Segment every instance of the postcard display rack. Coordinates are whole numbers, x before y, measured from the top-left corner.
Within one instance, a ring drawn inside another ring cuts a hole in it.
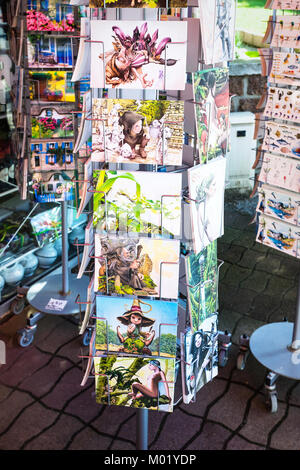
[[[218,331],[218,276],[222,261],[217,259],[217,239],[223,235],[226,156],[228,144],[230,103],[228,62],[234,58],[236,0],[200,0],[190,0],[188,4],[183,0],[129,2],[126,9],[123,1],[77,0],[62,3],[31,1],[27,20],[31,30],[26,39],[31,78],[29,96],[37,101],[66,100],[73,82],[77,96],[73,110],[74,147],[68,152],[49,147],[31,147],[31,165],[39,165],[44,151],[46,168],[62,158],[64,174],[68,174],[70,161],[77,161],[78,174],[67,182],[59,180],[62,197],[75,197],[78,218],[82,213],[89,214],[84,243],[77,239],[79,288],[73,300],[81,312],[80,332],[89,348],[89,355],[82,353],[84,373],[82,387],[90,379],[95,380],[96,402],[108,405],[130,406],[137,409],[137,449],[148,449],[148,410],[171,412],[176,403],[195,401],[197,391],[218,373],[218,363],[225,366],[231,333]],[[53,190],[56,181],[43,181],[39,167],[34,174],[33,189],[38,200],[48,200],[45,188]],[[45,130],[44,110],[36,109],[32,100],[29,136]],[[53,106],[51,117],[55,115],[66,133],[66,109],[58,110]],[[80,22],[80,33],[70,31],[70,5],[74,10],[74,18]],[[68,289],[68,270],[63,263],[62,297]],[[72,79],[62,87],[64,78],[58,73],[72,69]],[[70,68],[68,40],[75,62]],[[183,386],[175,400],[175,382]],[[22,162],[24,167],[26,153],[23,145]],[[54,80],[50,71],[59,70]],[[49,31],[47,24],[55,26],[55,31]],[[34,35],[39,22],[41,31]],[[50,128],[49,133],[62,131]],[[64,133],[65,144],[70,141]],[[62,216],[65,222],[63,199]]]
[[[299,126],[300,112],[299,101],[300,79],[300,68],[298,59],[294,64],[300,44],[299,38],[300,18],[299,14],[300,4],[299,0],[268,0],[266,8],[273,8],[273,15],[270,16],[264,41],[270,44],[270,48],[260,50],[263,74],[269,78],[266,93],[260,103],[264,108],[262,114],[258,114],[256,134],[255,138],[261,138],[260,146],[255,164],[259,170],[254,191],[258,191],[259,199],[257,207],[257,242],[298,258],[300,257],[299,220],[299,159],[300,155]],[[276,379],[281,375],[296,380],[300,379],[299,357],[300,353],[300,284],[298,292],[296,315],[294,323],[286,321],[268,324],[255,331],[250,338],[249,345],[251,351],[256,358],[268,371],[265,384],[266,404],[271,413],[277,411]]]
[[[69,5],[60,5],[55,2],[45,2],[21,0],[12,1],[6,3],[6,10],[9,27],[10,52],[13,64],[14,82],[12,94],[15,131],[12,138],[18,166],[16,174],[21,200],[31,199],[36,203],[27,218],[31,217],[39,204],[51,203],[55,208],[60,206],[61,230],[61,270],[56,270],[47,275],[24,291],[28,302],[36,311],[27,321],[27,327],[19,331],[19,344],[25,348],[32,343],[39,319],[46,315],[70,315],[79,314],[79,308],[76,302],[76,295],[85,293],[88,285],[89,277],[83,276],[80,280],[70,271],[74,266],[74,259],[78,265],[77,255],[69,256],[68,237],[73,229],[70,225],[70,211],[73,211],[74,201],[80,194],[78,184],[85,159],[85,153],[74,154],[74,145],[78,130],[77,112],[80,108],[80,95],[86,86],[86,79],[74,85],[71,80],[77,52],[74,37],[78,31],[77,10]],[[45,261],[55,255],[49,251],[43,254]],[[77,228],[83,223],[84,215],[78,223]],[[74,239],[78,250],[78,237]]]

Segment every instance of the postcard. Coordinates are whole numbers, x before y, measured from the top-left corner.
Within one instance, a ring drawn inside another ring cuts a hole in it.
[[[267,0],[265,7],[265,8],[274,9],[279,9],[286,10],[284,9],[291,10],[299,10],[300,8],[300,0]]]
[[[96,402],[100,404],[123,406],[169,412],[173,411],[175,380],[175,359],[144,357],[119,357],[115,355],[110,355],[106,357],[94,357],[95,377]]]
[[[91,57],[90,53],[91,47],[91,43],[86,40],[90,35],[90,19],[86,17],[82,17],[80,25],[80,35],[79,48],[76,62],[75,67],[73,71],[72,80],[74,82],[78,81],[89,75],[90,75]]]
[[[214,377],[218,375],[218,336],[217,315],[212,315],[203,321],[199,330],[194,332],[190,329],[184,334],[181,334],[181,348],[183,349],[182,374],[183,402],[186,404],[196,401],[196,394],[204,385],[211,381]]]
[[[177,299],[178,293],[179,267],[179,240],[160,240],[148,238],[140,238],[102,237],[96,233],[95,238],[95,292],[106,294],[136,295],[148,297],[159,297],[167,299]]]
[[[38,202],[56,202],[60,201],[73,200],[75,197],[74,184],[72,180],[75,176],[74,171],[52,171],[50,172],[36,172],[32,173],[32,188],[34,192],[35,198]]]
[[[300,253],[299,249],[300,245],[300,232],[298,227],[289,224],[261,214],[260,213],[256,241],[270,247],[278,250],[282,252],[298,258],[300,257]]]
[[[27,7],[26,17],[27,21],[27,31],[47,31],[63,33],[64,32],[71,32],[75,31],[74,11],[72,6],[67,4],[59,3],[54,0],[34,0],[36,1],[27,0]]]
[[[300,192],[300,165],[298,160],[287,157],[273,155],[269,153],[264,153],[263,160],[258,180],[263,183],[279,187],[295,192]]]
[[[54,68],[73,68],[73,56],[71,39],[67,37],[42,34],[28,34],[27,39],[28,67],[31,69],[36,68],[45,68],[49,69]]]
[[[277,84],[282,84],[296,86],[300,86],[300,54],[293,52],[283,52],[273,51],[272,63],[272,67],[271,72],[269,78],[270,83]]]
[[[90,8],[151,8],[184,8],[188,6],[187,0],[117,0],[113,1],[109,0],[90,0],[89,3]]]
[[[200,252],[212,242],[223,235],[224,231],[224,202],[225,182],[226,160],[221,157],[212,160],[205,164],[194,166],[188,170],[188,179],[191,219],[194,251],[197,255]]]
[[[112,21],[108,20],[104,21],[91,20],[91,88],[110,88],[180,90],[185,89],[186,75],[187,31],[187,23],[182,21],[172,22],[171,27],[168,21]]]
[[[130,298],[96,295],[96,349],[104,351],[108,353],[123,353],[127,354],[168,357],[176,357],[176,349],[178,313],[178,306],[177,302],[154,300],[156,301]]]
[[[31,149],[30,158],[30,165],[31,171],[38,172],[52,172],[55,170],[75,170],[76,167],[73,152],[73,141],[42,141],[35,139],[31,139],[30,144]]]
[[[73,115],[70,113],[65,113],[61,111],[59,107],[55,108],[46,106],[39,109],[37,115],[31,107],[31,135],[32,139],[58,139],[62,138],[71,137],[74,135],[73,120]]]
[[[263,184],[258,189],[259,198],[256,211],[265,215],[274,217],[290,224],[300,226],[300,213],[299,209],[300,203],[300,197],[299,193],[294,193]]]
[[[152,236],[179,237],[181,229],[181,173],[145,172],[141,171],[129,172],[122,170],[117,171],[101,170],[94,172],[94,177],[99,179],[94,194],[94,224],[97,233],[130,233],[151,234]]]
[[[264,139],[262,146],[262,150],[269,152],[281,154],[289,157],[300,158],[300,128],[289,124],[284,124],[273,121],[264,121],[265,128],[265,132]]]
[[[78,133],[76,141],[75,146],[74,152],[78,152],[92,137],[92,101],[91,90],[87,90],[83,95],[82,100],[82,111]]]
[[[200,71],[193,74],[194,102],[198,144],[201,161],[203,163],[218,156],[226,156],[228,143],[230,102],[229,99],[229,72],[228,68],[217,68],[204,71]]]
[[[199,11],[201,30],[202,46],[205,64],[216,64],[222,62],[229,61],[234,59],[235,36],[235,28],[236,6],[235,0],[201,0],[199,3]]]
[[[182,161],[184,106],[184,101],[147,100],[145,101],[125,99],[93,99],[93,121],[92,140],[93,144],[92,161],[141,164],[181,165]]]
[[[300,47],[300,39],[299,34],[300,20],[299,16],[293,15],[277,15],[276,17],[275,30],[271,40],[270,47],[276,47],[299,49]]]
[[[300,96],[299,92],[295,90],[291,90],[287,88],[269,87],[267,101],[266,106],[264,112],[264,116],[274,118],[292,121],[297,123],[300,119]]]
[[[58,71],[29,71],[29,80],[30,100],[40,102],[51,102],[55,103],[60,102],[75,102],[75,96],[74,85],[71,81],[72,72]]]
[[[217,249],[217,242],[214,241],[205,248],[198,254],[192,253],[185,257],[185,266],[187,290],[187,294],[189,310],[190,324],[193,331],[199,330],[201,324],[205,319],[218,311],[218,272]]]

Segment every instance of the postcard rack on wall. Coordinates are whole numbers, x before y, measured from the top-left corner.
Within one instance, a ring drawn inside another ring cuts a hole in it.
[[[118,2],[113,4],[97,2],[80,2],[81,28],[76,38],[78,54],[73,77],[74,82],[89,75],[90,87],[83,95],[80,124],[73,151],[84,148],[89,156],[84,165],[83,177],[76,179],[80,195],[75,197],[78,216],[85,212],[89,217],[84,242],[78,240],[78,280],[84,275],[90,277],[86,294],[77,293],[76,301],[81,313],[80,331],[89,350],[81,353],[84,369],[82,387],[91,379],[95,380],[97,402],[110,405],[137,407],[137,448],[146,450],[148,410],[171,412],[176,404],[195,402],[197,391],[218,373],[218,363],[225,365],[231,334],[218,331],[218,277],[222,262],[217,257],[217,238],[223,235],[224,225],[223,213],[230,104],[228,62],[234,58],[235,1],[216,2],[208,1],[187,5],[181,0],[164,5],[159,1],[155,2],[156,8],[147,8],[147,0],[142,8],[118,8]],[[154,385],[149,389],[146,385],[147,379]],[[215,41],[207,42],[207,37],[215,37]]]
[[[300,188],[296,182],[299,178],[299,108],[300,70],[297,51],[300,45],[298,32],[300,21],[299,10],[300,6],[298,0],[268,0],[265,7],[274,9],[269,19],[264,40],[271,45],[265,49],[260,49],[263,75],[267,76],[268,80],[266,91],[258,106],[263,109],[256,117],[255,137],[259,142],[256,161],[253,166],[257,171],[253,194],[258,193],[257,216],[257,234],[256,241],[299,259],[299,231],[298,203]],[[267,408],[272,412],[277,412],[277,403],[276,380],[281,375],[298,380],[300,379],[298,360],[300,339],[300,284],[299,286],[295,322],[284,321],[266,325],[253,332],[248,345],[252,353],[268,370],[265,386]],[[282,15],[277,11],[282,9]]]

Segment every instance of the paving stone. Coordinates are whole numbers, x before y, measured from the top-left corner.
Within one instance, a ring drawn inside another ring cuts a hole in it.
[[[47,406],[56,409],[60,409],[64,407],[71,398],[76,396],[81,390],[80,383],[82,379],[82,375],[78,369],[73,368],[67,371],[62,376],[63,370],[62,370],[59,378],[57,383],[53,383],[53,388],[51,392],[42,398],[43,403]]]
[[[222,242],[222,239],[219,239],[218,242],[217,247],[217,251],[218,257],[219,259],[223,259],[222,257],[224,253],[227,253],[230,249],[230,244]]]
[[[279,423],[283,416],[286,408],[285,404],[278,403],[278,411],[275,413],[270,413],[267,409],[265,403],[265,399],[264,395],[260,394],[251,401],[249,413],[247,417],[246,423],[239,432],[241,436],[246,438],[249,440],[257,443],[266,446],[268,442],[268,436],[273,427]],[[257,431],[259,428],[259,434]]]
[[[271,442],[270,444],[271,448],[281,450],[300,450],[300,429],[299,425],[300,419],[300,408],[290,406],[287,418],[284,420],[272,436]]]
[[[1,402],[6,400],[8,396],[12,391],[11,388],[9,388],[4,385],[3,386],[0,382],[0,405],[1,403]]]
[[[261,446],[253,444],[248,442],[244,439],[236,435],[231,439],[226,447],[226,450],[252,450],[256,451],[257,450],[265,450],[265,448]]]
[[[244,280],[251,274],[251,270],[247,268],[240,267],[235,265],[233,265],[229,267],[229,268],[224,279],[224,283],[225,283],[229,286],[239,286],[240,282]]]
[[[231,384],[229,389],[227,393],[211,408],[208,414],[208,419],[215,421],[220,422],[232,430],[235,430],[243,421],[247,403],[253,392],[246,387],[238,385]]]
[[[256,296],[253,300],[253,308],[251,312],[251,317],[259,320],[267,322],[270,315],[277,309],[280,304],[282,299],[278,294],[273,296],[262,293]]]
[[[265,245],[264,245],[260,243],[256,242],[253,246],[253,250],[258,252],[267,254],[273,250]]]
[[[224,280],[219,283],[219,309],[220,311],[225,308],[226,309],[231,309],[233,304],[234,296],[238,291],[238,290],[237,286],[229,288],[224,282]]]
[[[24,410],[7,432],[0,437],[0,448],[3,450],[15,450],[20,449],[25,441],[53,423],[58,415],[58,413],[48,409],[36,402]]]
[[[36,343],[42,350],[48,352],[53,353],[57,351],[60,352],[66,343],[78,337],[78,327],[68,322],[64,321],[63,322],[59,321],[56,326],[51,329],[51,335],[50,333],[42,339]]]
[[[266,374],[266,368],[260,364],[252,354],[250,350],[246,360],[244,371],[237,368],[233,371],[231,378],[232,382],[251,387],[252,390],[257,390],[262,386],[262,393],[263,393]],[[236,357],[236,360],[238,356],[239,348]]]
[[[240,260],[237,264],[242,267],[250,269],[253,269],[256,265],[256,264],[265,259],[266,255],[263,253],[259,253],[252,249],[247,249]]]
[[[294,259],[291,256],[291,259],[281,259],[281,263],[280,268],[277,272],[278,275],[284,278],[290,279],[293,280],[297,280],[299,276],[299,261]]]
[[[180,406],[180,410],[182,410],[187,413],[189,413],[198,417],[203,417],[208,406],[212,404],[215,400],[223,394],[227,386],[227,382],[223,380],[219,380],[218,378],[214,378],[212,381],[207,384],[197,393],[196,400],[194,403],[186,404],[182,403]]]
[[[241,259],[244,252],[245,252],[246,248],[236,245],[234,246],[232,246],[229,251],[223,253],[222,255],[222,259],[227,262],[233,264],[237,264],[240,260]]]
[[[292,285],[290,280],[282,278],[282,277],[275,275],[273,275],[269,280],[265,293],[267,295],[274,295],[278,294],[283,295],[286,291],[292,287],[294,286]]]
[[[75,435],[68,447],[68,450],[106,450],[111,442],[111,439],[112,438],[100,435],[96,432],[89,428],[82,429],[82,431]]]
[[[246,334],[250,337],[253,332],[258,328],[264,325],[265,323],[261,321],[247,317],[248,316],[243,316],[239,322],[238,323],[235,331],[232,337],[232,342],[236,343],[234,344],[239,344],[239,339],[242,334]]]
[[[231,335],[236,326],[239,320],[241,319],[242,315],[232,310],[222,309],[219,314],[218,319],[218,329],[222,331],[223,331],[227,330]]]
[[[294,322],[296,313],[296,303],[294,302],[284,301],[280,307],[270,315],[268,319],[268,323],[271,323],[284,321],[285,317],[289,322]]]
[[[232,242],[232,241],[240,239],[242,236],[242,231],[231,227],[226,227],[226,230],[224,230],[224,234],[222,238],[221,239],[223,243],[231,244]]]
[[[241,288],[250,289],[257,293],[263,292],[265,289],[267,284],[270,277],[270,275],[262,272],[256,271],[254,271],[246,280],[241,282]]]
[[[93,383],[87,385],[86,388],[81,388],[82,392],[79,395],[72,399],[65,409],[65,412],[70,413],[78,417],[84,421],[87,422],[94,418],[98,415],[99,411],[99,405],[96,403],[94,395],[94,381],[90,381]]]
[[[283,296],[284,300],[287,301],[285,300],[291,301],[295,303],[297,302],[298,286],[296,286],[291,288],[287,291],[285,293]]]
[[[230,432],[220,425],[215,423],[206,422],[200,435],[191,443],[190,443],[186,449],[190,451],[195,450],[222,450],[225,440],[230,436]]]
[[[7,432],[8,428],[21,412],[27,406],[34,403],[34,400],[29,394],[17,391],[12,391],[9,396],[6,396],[6,399],[1,400],[0,413],[0,435],[5,432]]]
[[[81,423],[75,418],[68,416],[62,415],[53,426],[48,429],[44,431],[24,446],[24,450],[63,450],[65,446],[69,441],[74,433],[82,427],[82,423]]]
[[[220,269],[219,274],[219,281],[222,281],[225,277],[228,270],[232,265],[230,263],[224,262]]]
[[[101,414],[101,416],[92,422],[95,429],[100,432],[105,432],[113,436],[117,431],[120,425],[120,424],[124,422],[130,418],[131,424],[135,417],[129,418],[134,414],[135,410],[129,407],[107,406]],[[129,439],[134,439],[131,432],[129,436],[124,436]],[[135,430],[135,424],[136,423],[132,424],[132,429]],[[99,410],[101,405],[96,404]]]
[[[232,241],[232,245],[238,245],[247,248],[251,249],[254,245],[256,243],[255,241],[255,237],[253,233],[250,233],[243,231],[241,237]]]
[[[239,288],[236,292],[232,293],[232,302],[231,306],[234,311],[243,314],[250,314],[253,309],[253,300],[257,294],[256,293],[256,292],[250,289],[246,288]]]
[[[294,389],[293,390],[290,397],[289,402],[291,405],[295,405],[300,406],[300,382],[298,382],[296,388]]]
[[[275,256],[265,255],[263,259],[258,261],[255,267],[256,270],[261,271],[268,273],[275,274],[279,274],[280,272],[281,258],[277,256]]]

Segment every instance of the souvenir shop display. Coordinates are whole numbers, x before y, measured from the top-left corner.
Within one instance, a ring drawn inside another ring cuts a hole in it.
[[[79,332],[88,351],[83,356],[85,366],[81,386],[94,379],[96,403],[137,408],[137,448],[147,449],[147,428],[148,410],[172,412],[177,404],[194,402],[198,391],[218,374],[220,342],[230,344],[230,334],[218,330],[218,284],[221,261],[217,259],[217,239],[224,234],[224,200],[230,105],[228,62],[234,58],[236,4],[234,0],[202,0],[196,8],[188,7],[186,0],[73,0],[61,3],[51,0],[23,1],[20,10],[23,20],[10,9],[11,30],[21,34],[13,34],[16,60],[19,64],[16,91],[16,124],[22,129],[17,140],[20,175],[20,187],[24,200],[29,195],[41,206],[48,202],[54,205],[30,219],[38,249],[36,255],[40,266],[45,266],[58,257],[61,248],[61,272],[53,274],[43,287],[30,288],[27,295],[29,303],[43,314],[80,314]],[[77,253],[77,272],[68,272],[68,246]],[[66,212],[68,204],[73,207],[72,230]],[[20,42],[26,53],[23,58],[18,52]],[[178,397],[174,390],[178,384],[181,391]],[[223,354],[221,366],[227,361]],[[293,113],[298,105],[295,98]]]
[[[298,0],[267,0],[265,8],[273,8],[273,14],[270,18],[264,40],[270,44],[270,50],[264,49],[260,51],[263,75],[268,76],[267,99],[262,98],[260,104],[265,107],[258,119],[255,132],[255,138],[259,139],[257,155],[254,165],[258,170],[255,187],[252,194],[258,193],[256,242],[299,259],[299,239],[300,235],[298,210],[300,202],[299,154],[298,147],[300,134],[299,119],[299,69],[298,65],[299,31],[299,17],[285,10],[299,10],[300,5]],[[256,359],[269,371],[265,380],[266,405],[271,412],[276,412],[278,408],[276,385],[277,378],[282,375],[296,380],[300,379],[299,367],[293,359],[293,354],[299,354],[300,324],[300,309],[298,301],[295,322],[270,323],[257,329],[250,338],[249,347]],[[277,9],[283,10],[283,14],[279,15]]]

